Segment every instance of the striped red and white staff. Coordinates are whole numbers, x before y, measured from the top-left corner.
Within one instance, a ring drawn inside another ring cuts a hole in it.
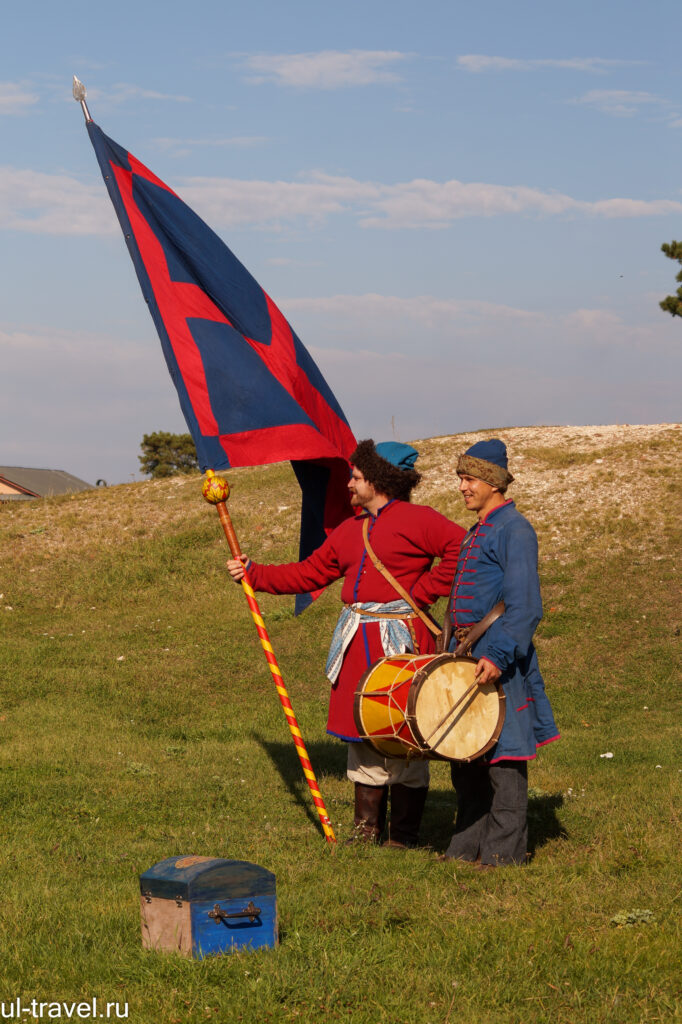
[[[330,843],[337,843],[330,821],[287,690],[252,587],[246,570],[241,584],[288,724],[306,780],[310,789],[312,796],[326,840]],[[211,470],[207,470],[202,492],[205,499],[216,507],[231,552],[234,558],[239,558],[242,553],[226,504],[229,493],[229,485],[223,477],[218,476]]]

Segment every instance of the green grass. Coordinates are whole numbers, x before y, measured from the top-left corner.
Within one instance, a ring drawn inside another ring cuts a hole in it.
[[[423,1024],[510,1022],[660,1022],[678,1020],[682,1003],[680,805],[682,750],[680,739],[678,582],[670,547],[679,541],[679,524],[665,503],[619,525],[607,509],[587,509],[584,522],[565,522],[569,561],[553,560],[549,538],[554,523],[539,521],[546,616],[537,635],[540,658],[562,734],[530,767],[530,864],[526,869],[481,873],[436,861],[432,852],[330,847],[324,842],[241,591],[225,578],[226,547],[214,512],[201,500],[198,476],[109,489],[65,499],[0,507],[0,807],[4,837],[0,847],[0,999],[128,1001],[133,1024],[209,1021],[339,1021]],[[279,949],[196,962],[141,950],[138,875],[163,858],[184,852],[258,862],[276,874],[281,933]],[[325,735],[327,686],[322,669],[339,598],[335,587],[299,620],[291,616],[292,599],[262,596],[261,605],[338,839],[352,831],[352,799],[343,746]],[[245,549],[266,561],[296,557],[297,487],[287,466],[233,473],[230,509]],[[445,849],[456,808],[446,765],[435,764],[422,835],[435,852]],[[650,445],[647,468],[657,469],[663,449]]]

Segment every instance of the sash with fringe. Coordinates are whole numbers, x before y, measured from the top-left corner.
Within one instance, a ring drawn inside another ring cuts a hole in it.
[[[361,622],[378,622],[380,626],[380,634],[382,647],[386,656],[404,653],[412,649],[412,640],[409,629],[401,619],[381,617],[383,612],[392,615],[404,614],[406,618],[414,618],[414,611],[403,599],[386,603],[370,602],[346,606],[342,609],[333,634],[325,670],[328,679],[334,684],[337,680],[345,653]]]

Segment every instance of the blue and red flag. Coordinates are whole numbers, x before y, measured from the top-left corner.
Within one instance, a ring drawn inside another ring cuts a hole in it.
[[[357,444],[342,410],[315,363],[275,304],[220,238],[179,197],[136,158],[106,136],[93,121],[86,124],[108,190],[124,234],[137,276],[160,338],[164,354],[203,471],[264,464],[290,460],[302,490],[300,557],[306,557],[351,510],[347,491],[348,459]],[[306,596],[297,600],[297,613],[311,600]]]

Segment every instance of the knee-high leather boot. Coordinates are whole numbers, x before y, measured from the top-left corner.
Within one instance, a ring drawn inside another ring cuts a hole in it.
[[[428,791],[428,787],[409,787],[402,784],[394,784],[391,788],[391,809],[389,825],[389,838],[384,845],[389,847],[404,848],[409,848],[417,846],[419,842],[419,830]]]
[[[361,842],[378,842],[385,826],[388,795],[388,786],[369,786],[355,782],[355,799],[354,832],[348,843]]]

